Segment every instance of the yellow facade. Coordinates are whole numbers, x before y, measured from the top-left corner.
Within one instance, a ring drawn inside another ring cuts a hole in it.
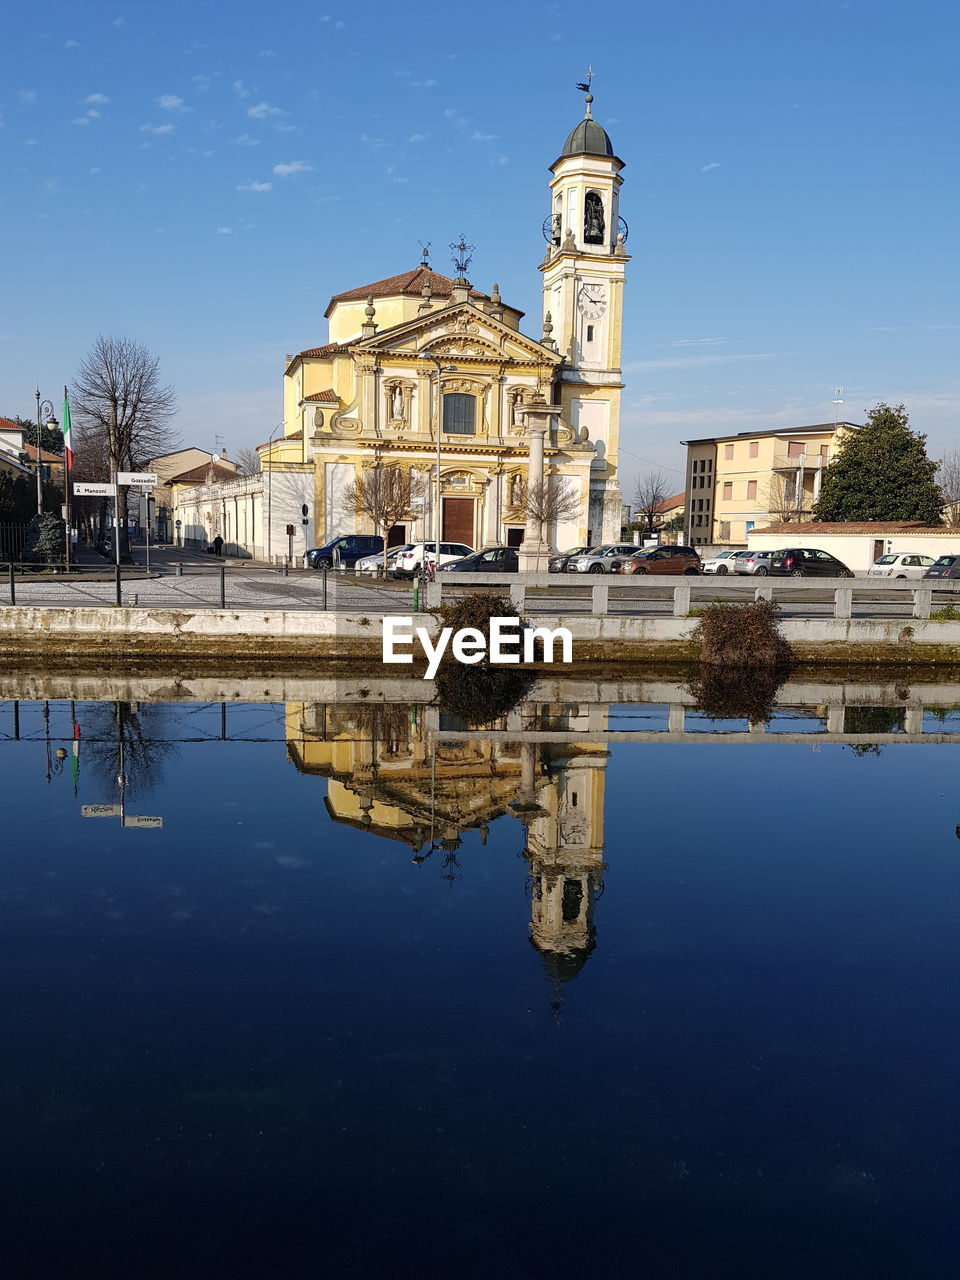
[[[820,492],[824,469],[835,456],[845,435],[857,429],[856,424],[842,423],[801,427],[791,431],[754,432],[687,442],[686,537],[689,545],[746,546],[748,532],[782,520],[808,520]]]
[[[283,385],[283,435],[260,448],[263,472],[310,466],[315,482],[309,519],[313,546],[345,533],[377,533],[369,516],[349,507],[350,493],[365,469],[384,464],[408,470],[424,494],[391,532],[390,542],[425,541],[438,537],[475,546],[519,544],[530,530],[522,495],[537,481],[574,492],[580,512],[543,530],[549,545],[563,547],[619,537],[621,508],[618,474],[622,300],[626,258],[617,209],[621,163],[587,105],[587,119],[572,132],[552,170],[551,201],[561,194],[560,236],[550,239],[544,264],[544,322],[537,338],[521,333],[522,312],[503,301],[495,284],[487,294],[472,287],[461,262],[455,279],[439,274],[425,261],[400,275],[334,295],[326,311],[328,341],[286,358]],[[544,439],[542,473],[535,420],[529,422],[525,410],[540,400],[554,407]],[[440,506],[435,499],[438,436],[440,453]],[[438,392],[437,362],[446,369]]]

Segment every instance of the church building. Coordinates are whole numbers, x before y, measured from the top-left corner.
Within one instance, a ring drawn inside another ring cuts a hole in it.
[[[592,95],[587,91],[584,117],[569,134],[550,170],[542,275],[543,315],[538,337],[522,332],[523,313],[501,297],[496,283],[485,293],[468,281],[470,245],[457,244],[453,278],[434,271],[425,252],[420,264],[397,275],[334,294],[329,303],[327,341],[285,358],[283,436],[260,448],[263,472],[309,467],[313,472],[312,546],[343,533],[376,533],[371,518],[349,500],[364,472],[382,466],[402,469],[412,480],[409,512],[389,533],[390,544],[441,539],[481,546],[523,544],[523,567],[545,569],[548,550],[619,539],[622,507],[618,470],[622,301],[626,262],[626,228],[618,209],[622,165],[605,130],[592,117]],[[268,534],[267,554],[283,547]]]

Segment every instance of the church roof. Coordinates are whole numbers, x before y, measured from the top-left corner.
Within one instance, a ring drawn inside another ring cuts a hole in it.
[[[330,307],[339,302],[400,295],[419,296],[425,284],[429,283],[433,297],[448,298],[452,296],[453,280],[421,264],[414,269],[367,285],[339,293],[331,298]],[[470,297],[488,300],[488,295],[471,288]]]
[[[304,402],[323,403],[339,403],[339,398],[335,391],[331,389],[327,389],[319,392],[313,393],[304,397]]]
[[[569,134],[561,152],[561,158],[583,154],[609,156],[615,155],[612,143],[608,135],[601,125],[591,117],[586,117]]]

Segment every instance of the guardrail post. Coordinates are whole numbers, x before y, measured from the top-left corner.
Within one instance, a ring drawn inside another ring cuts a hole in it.
[[[183,576],[183,566],[182,562],[177,562],[175,576],[179,577]]]
[[[762,601],[760,600],[772,601],[773,597],[773,584],[767,583],[756,586],[754,597],[755,601]]]
[[[225,566],[219,566],[219,586],[220,600],[219,602],[221,610],[225,608]]]
[[[681,734],[685,731],[685,708],[683,704],[669,704],[668,711],[668,733]]]
[[[525,584],[521,583],[510,584],[510,597],[511,607],[518,615],[522,615],[525,605]]]
[[[592,585],[592,592],[591,611],[594,616],[603,616],[608,612],[609,602],[609,584],[599,580]]]
[[[835,589],[834,612],[834,619],[850,619],[852,616],[852,602],[853,592],[852,588],[846,587]]]
[[[122,585],[121,570],[119,565],[114,566],[115,572],[116,606],[122,606]]]
[[[691,599],[691,588],[689,584],[679,584],[674,588],[673,605],[673,617],[686,617],[689,615]]]
[[[442,580],[438,577],[432,581],[427,580],[425,584],[422,596],[423,604],[423,608],[426,612],[434,608],[438,608],[441,602],[442,594]]]
[[[913,593],[913,609],[912,614],[914,618],[921,619],[929,619],[932,605],[932,590],[928,588],[914,588]]]
[[[10,602],[11,606],[16,604],[15,573],[15,569],[12,561],[9,565],[9,582]]]

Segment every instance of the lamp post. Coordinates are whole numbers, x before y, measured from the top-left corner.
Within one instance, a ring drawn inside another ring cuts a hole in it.
[[[272,561],[272,477],[273,463],[271,455],[268,473],[268,495],[266,536],[265,540],[268,563]],[[284,429],[285,422],[281,421],[274,429],[268,442],[268,452],[275,439],[277,431]]]
[[[46,416],[46,425],[53,429],[59,428],[59,424],[54,415],[54,407],[52,402],[48,400],[42,400],[38,387],[36,393],[37,408],[36,413],[37,432],[36,445],[37,506],[37,514],[41,515],[43,511],[42,494],[42,478],[41,445],[42,423],[44,416]]]
[[[436,564],[439,569],[440,554],[439,549],[441,534],[441,429],[442,425],[441,376],[443,372],[457,372],[457,365],[443,365],[437,357],[429,354],[422,354],[417,358],[431,362],[435,365],[437,372],[436,409],[436,439],[437,461],[435,492],[434,540]]]

